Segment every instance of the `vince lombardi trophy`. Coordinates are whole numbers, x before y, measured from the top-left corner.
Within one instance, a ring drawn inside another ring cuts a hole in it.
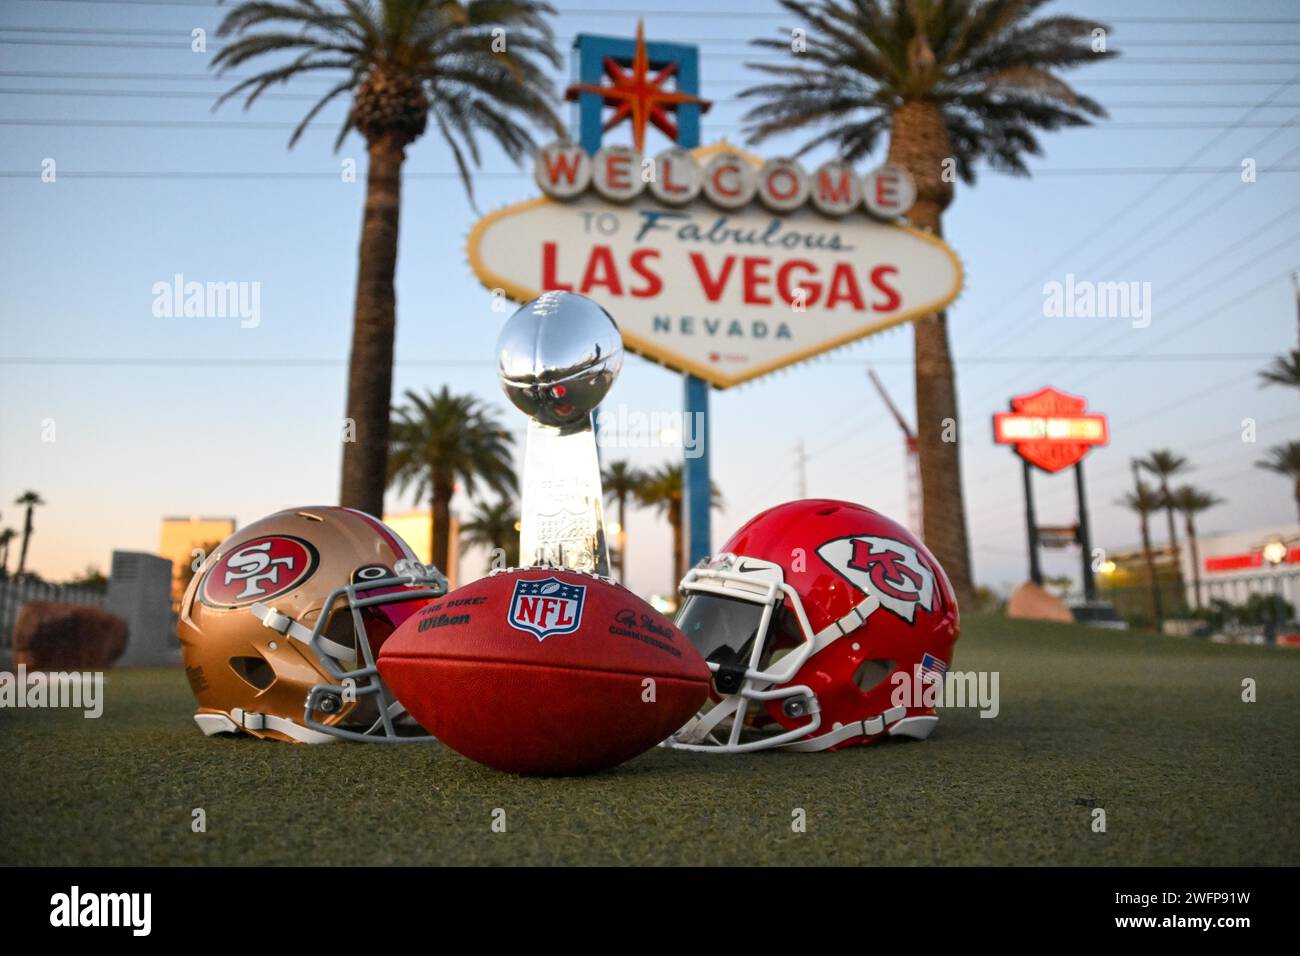
[[[623,362],[622,338],[611,316],[592,299],[573,293],[551,290],[523,306],[509,318],[498,339],[498,372],[502,387],[511,402],[529,418],[522,478],[520,561],[524,566],[555,566],[609,575],[608,549],[603,524],[603,497],[592,415],[616,379]]]

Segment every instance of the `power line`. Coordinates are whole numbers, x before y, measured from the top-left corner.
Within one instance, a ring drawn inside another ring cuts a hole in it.
[[[1185,454],[1223,442],[1230,441],[1240,442],[1240,427],[1235,428],[1223,435],[1217,434],[1208,439],[1180,448],[1179,453]],[[1123,473],[1127,476],[1132,471],[1128,461],[1108,468],[1088,472],[1089,481],[1103,480],[1109,476]],[[1257,431],[1287,422],[1300,417],[1300,413],[1292,413],[1257,423]],[[1203,463],[1196,463],[1189,473],[1199,471]],[[1133,422],[1126,423],[1125,428],[1132,428]],[[1222,459],[1213,459],[1211,464]]]
[[[1296,212],[1300,210],[1300,206],[1294,206],[1260,226],[1252,228],[1250,236],[1235,243],[1226,249],[1217,250],[1205,259],[1186,270],[1168,284],[1179,287],[1185,279],[1198,274],[1204,267],[1214,263],[1219,263],[1227,253],[1242,250],[1264,235],[1266,231],[1283,222],[1290,221]],[[1165,308],[1171,312],[1187,302],[1194,301],[1204,289],[1213,287],[1213,283],[1175,302],[1173,306]],[[1300,238],[1300,232],[1272,245],[1281,250]],[[1175,326],[1176,331],[1180,333],[1205,321],[1203,317],[1188,325]],[[1104,347],[1118,342],[1124,333],[1113,336],[1102,345]],[[1091,337],[1080,337],[1079,344]]]
[[[207,119],[201,120],[142,120],[45,118],[0,118],[0,125],[55,128],[206,129],[237,130],[293,130],[299,125],[296,121],[230,120]],[[1090,127],[1085,131],[1126,133],[1160,131],[1208,129],[1285,129],[1296,125],[1295,121],[1280,123],[1220,123],[1189,121],[1181,122],[1110,123],[1104,126]],[[1091,173],[1113,175],[1161,173],[1161,167],[1093,167],[1086,170]],[[331,125],[328,116],[317,116],[317,121],[307,127],[307,131],[337,133],[337,127]],[[748,127],[743,124],[711,124],[711,129],[723,133],[743,133]],[[1084,168],[1059,167],[1051,171],[1038,169],[1033,175],[1083,174]],[[1220,172],[1239,171],[1239,167],[1197,167],[1184,172],[1206,174]],[[215,99],[216,94],[194,94],[207,99]],[[1286,167],[1270,167],[1267,171],[1287,171]],[[0,89],[0,95],[8,92]]]
[[[109,40],[16,38],[0,38],[0,45],[38,47],[73,47],[154,50],[194,53],[191,47],[193,39],[190,35],[177,33],[175,42],[145,42]],[[1198,65],[1240,65],[1247,66],[1270,65],[1296,65],[1300,59],[1267,57],[1249,58],[1153,57],[1124,57],[1104,61],[1109,65]],[[709,57],[713,60],[729,60],[779,64],[787,60],[786,54],[740,53],[710,52]],[[214,53],[223,49],[223,45],[209,45],[204,52]]]
[[[1245,248],[1265,235],[1268,229],[1291,219],[1300,209],[1299,204],[1286,210],[1261,226],[1252,228],[1249,236],[1239,241],[1227,249],[1218,248],[1208,257],[1193,265],[1167,284],[1179,288],[1185,279],[1199,274],[1205,266],[1221,262],[1226,253]],[[1094,331],[1090,329],[1062,349],[1062,356],[1068,356],[1072,350],[1095,339]],[[1207,215],[1235,194],[1230,191],[1223,199],[1204,210],[1200,216],[1181,225],[1178,229],[1184,229],[1192,222]],[[1166,309],[1172,312],[1186,302],[1195,300],[1199,294],[1200,289],[1178,300]],[[994,395],[1015,384],[1013,379],[994,388],[981,393],[981,397]],[[1070,362],[1069,358],[1060,356],[1044,365],[1044,370]],[[1160,248],[1177,230],[1170,236],[1148,242],[1147,249]],[[1107,346],[1118,342],[1123,333],[1107,340],[1103,345]],[[1139,260],[1149,253],[1129,257],[1128,264]],[[1297,233],[1277,245],[1283,245],[1300,237]],[[1097,272],[1095,267],[1080,272]],[[1143,226],[1145,231],[1155,222]],[[1106,257],[1101,262],[1109,261]]]
[[[1202,144],[1177,171],[1168,173],[1163,180],[1144,192],[1138,200],[1124,209],[1120,217],[1131,215],[1177,175],[1182,175],[1181,170],[1188,168],[1231,133],[1232,129],[1226,129]],[[1106,220],[1096,229],[1053,260],[1050,267],[1035,274],[1041,275],[1055,269],[1056,265],[1065,261],[1079,250],[1088,248],[1095,239],[1113,228],[1115,222]],[[1281,85],[1254,107],[1239,118],[1238,122],[1244,122],[1259,109],[1277,99],[1300,79],[1300,73],[1296,73],[1289,81]],[[1036,287],[1038,283],[1035,279],[1013,295],[1008,301],[1016,300],[1027,291]],[[997,337],[985,336],[990,341],[995,341]],[[1271,137],[1266,137],[1263,144],[1276,135],[1276,131]],[[1164,215],[1170,214],[1170,209],[1166,209]],[[1181,204],[1176,203],[1171,209]]]
[[[85,171],[59,171],[59,178],[90,180],[258,180],[320,180],[337,179],[340,172],[248,171],[137,170]],[[1032,171],[1034,176],[1176,175],[1215,175],[1236,174],[1241,171],[1239,166],[1216,166],[1212,167],[1101,167],[1049,168]],[[533,179],[532,171],[505,171],[486,170],[472,172],[472,178],[488,179]],[[404,180],[459,180],[457,172],[423,172],[411,171],[402,173]],[[0,179],[40,179],[42,170],[0,170]],[[1259,174],[1300,174],[1300,165],[1258,167]],[[33,120],[0,120],[0,125],[33,125]],[[69,125],[67,121],[50,121],[60,126]]]
[[[156,81],[161,80],[210,81],[215,78],[225,81],[237,82],[249,79],[253,74],[216,74],[211,72],[181,73],[150,72],[146,73],[21,70],[0,71],[0,76],[55,79],[94,79]],[[1168,79],[1079,79],[1077,86],[1127,87],[1138,85],[1143,87],[1156,86],[1192,86],[1203,87],[1226,86],[1252,86],[1275,85],[1283,78],[1229,79],[1208,80],[1203,77]],[[321,76],[300,76],[293,79],[294,84],[332,84],[335,80]],[[754,80],[730,81],[706,81],[706,85],[715,87],[752,85]],[[1249,103],[1231,104],[1243,107],[1254,105]],[[1223,105],[1206,103],[1206,106]]]
[[[204,366],[273,367],[289,365],[296,367],[341,367],[347,364],[346,358],[256,358],[236,357],[222,358],[187,356],[0,356],[0,365],[19,366],[157,366],[174,365],[178,367]],[[1099,355],[1078,356],[1077,361],[1105,363],[1116,361],[1138,363],[1256,362],[1272,358],[1274,353],[1186,353]],[[495,360],[479,359],[438,358],[396,360],[397,366],[439,367],[475,367],[495,365]],[[985,359],[982,364],[1040,364],[1047,356],[1017,356]],[[871,363],[878,365],[911,365],[913,359],[908,356],[872,356]],[[822,364],[862,367],[862,358],[831,358],[821,359]],[[809,453],[809,459],[822,452]]]
[[[1160,17],[1119,15],[1105,17],[1106,22],[1113,24],[1158,25],[1287,25],[1300,24],[1300,18],[1274,17],[1233,17],[1187,16]],[[646,11],[642,16],[660,16],[677,18],[726,19],[787,18],[791,15],[783,10],[686,10],[668,8],[657,11]],[[43,3],[76,3],[104,8],[119,5],[171,6],[180,8],[222,10],[217,3],[200,0],[12,0],[16,2]],[[638,15],[629,10],[611,10],[607,8],[559,7],[555,10],[559,16],[609,17],[629,18]]]
[[[189,40],[191,36],[188,27],[176,27],[168,29],[44,26],[0,26],[0,32],[42,34],[172,38]],[[1137,49],[1172,49],[1219,48],[1300,47],[1300,41],[1271,39],[1216,39],[1210,40],[1137,41],[1117,44],[1121,52]],[[654,40],[658,42],[698,45],[712,43],[734,46],[752,46],[754,40],[737,36],[725,37],[669,36],[656,33]],[[576,39],[577,35],[559,33],[553,38],[558,45],[564,45]]]
[[[1251,380],[1235,374],[1228,379],[1207,387],[1199,388],[1141,416],[1137,422],[1150,419],[1167,411],[1185,408],[1189,402],[1240,384]],[[1263,290],[1278,280],[1278,276],[1275,274],[1246,292],[1233,294],[1231,301],[1243,301]],[[1190,325],[1198,325],[1202,322],[1222,313],[1223,302],[1207,311]],[[982,483],[997,477],[997,473],[988,473],[981,477],[973,477],[968,480],[968,486]],[[1175,334],[1184,331],[1186,327],[1181,327]],[[1287,275],[1290,270],[1281,274]],[[1130,422],[1129,427],[1136,423]]]

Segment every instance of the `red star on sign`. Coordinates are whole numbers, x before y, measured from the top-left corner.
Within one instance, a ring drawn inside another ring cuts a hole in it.
[[[604,64],[611,85],[573,84],[566,91],[566,100],[576,100],[582,93],[593,93],[601,96],[605,104],[614,108],[614,112],[603,124],[603,131],[607,132],[626,119],[631,122],[635,149],[643,151],[647,124],[651,123],[676,143],[679,129],[668,113],[675,112],[680,105],[696,103],[706,112],[712,103],[694,95],[664,89],[664,85],[677,71],[677,63],[671,63],[652,76],[644,36],[643,22],[638,22],[635,53],[629,71],[611,57],[605,57]]]

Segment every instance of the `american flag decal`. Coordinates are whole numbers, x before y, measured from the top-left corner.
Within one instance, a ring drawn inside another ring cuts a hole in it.
[[[927,652],[923,657],[920,668],[921,672],[921,679],[930,682],[942,683],[948,669],[948,664],[931,654]]]

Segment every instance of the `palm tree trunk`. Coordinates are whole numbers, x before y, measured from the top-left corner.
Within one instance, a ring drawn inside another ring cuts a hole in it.
[[[1158,630],[1162,627],[1163,617],[1162,600],[1156,572],[1150,538],[1148,517],[1144,511],[1141,516],[1141,531],[1144,555],[1152,598],[1152,607]]]
[[[1171,504],[1166,504],[1166,510],[1168,533],[1174,561],[1175,574],[1180,594],[1183,590],[1183,583],[1180,550],[1176,532],[1175,509]],[[1167,483],[1162,480],[1161,489],[1165,501],[1169,502],[1169,491]]]
[[[450,505],[455,486],[449,481],[435,477],[433,483],[431,519],[431,561],[445,574],[450,566]]]
[[[19,560],[15,577],[21,577],[25,570],[29,544],[33,531],[33,516],[34,506],[28,505],[26,509],[23,533],[21,543]]]
[[[370,144],[366,203],[361,234],[346,412],[354,430],[344,444],[340,503],[382,517],[387,464],[395,326],[395,301],[394,278],[397,258],[401,176],[404,148],[395,137],[384,137]]]
[[[1185,515],[1185,528],[1189,545],[1192,567],[1194,606],[1198,611],[1201,607],[1201,587],[1199,555],[1194,524],[1192,516],[1190,512]]]
[[[945,313],[940,312],[914,322],[917,439],[922,490],[923,538],[948,575],[961,604],[970,601],[973,592],[958,443],[958,411],[954,370],[948,339]],[[938,104],[923,100],[906,102],[893,112],[888,161],[909,171],[917,187],[917,199],[907,217],[913,226],[942,236],[941,216],[953,197],[953,183],[943,178],[944,160],[952,155],[949,137]]]

